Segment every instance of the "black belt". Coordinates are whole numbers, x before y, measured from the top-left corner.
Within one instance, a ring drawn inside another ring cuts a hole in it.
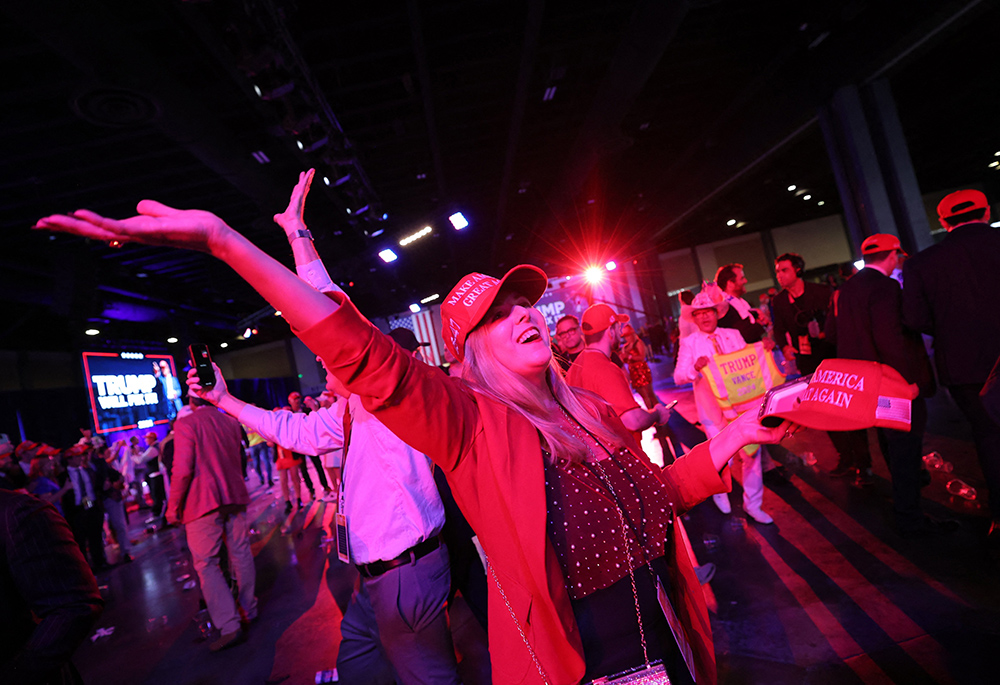
[[[406,550],[398,556],[389,560],[381,560],[366,564],[355,564],[362,577],[371,578],[379,576],[391,570],[403,565],[412,563],[440,547],[441,543],[439,535],[421,542]]]

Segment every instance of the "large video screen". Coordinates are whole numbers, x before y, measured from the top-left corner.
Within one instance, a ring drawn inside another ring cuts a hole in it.
[[[83,369],[89,392],[89,400],[96,433],[101,434],[132,429],[150,428],[157,424],[164,424],[175,418],[182,405],[182,386],[177,376],[173,358],[169,356],[124,351],[118,353],[82,352]]]

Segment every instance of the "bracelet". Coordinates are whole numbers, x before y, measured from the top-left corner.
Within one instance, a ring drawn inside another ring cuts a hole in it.
[[[306,238],[312,241],[313,237],[310,230],[306,229],[297,229],[286,234],[289,240],[293,240],[297,238]]]

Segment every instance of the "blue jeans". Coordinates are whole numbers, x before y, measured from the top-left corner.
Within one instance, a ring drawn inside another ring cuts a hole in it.
[[[273,483],[272,466],[273,447],[269,446],[264,441],[250,447],[250,456],[252,461],[252,465],[259,477],[262,485],[265,483],[264,469],[262,465],[266,468],[267,473],[266,482],[269,484]]]

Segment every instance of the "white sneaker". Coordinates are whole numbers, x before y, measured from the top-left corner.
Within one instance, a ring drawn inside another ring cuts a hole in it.
[[[713,495],[713,502],[723,514],[730,514],[732,510],[728,495],[729,494],[724,493]]]
[[[746,514],[758,523],[766,525],[768,524],[772,524],[774,520],[769,514],[760,509],[743,507]]]

